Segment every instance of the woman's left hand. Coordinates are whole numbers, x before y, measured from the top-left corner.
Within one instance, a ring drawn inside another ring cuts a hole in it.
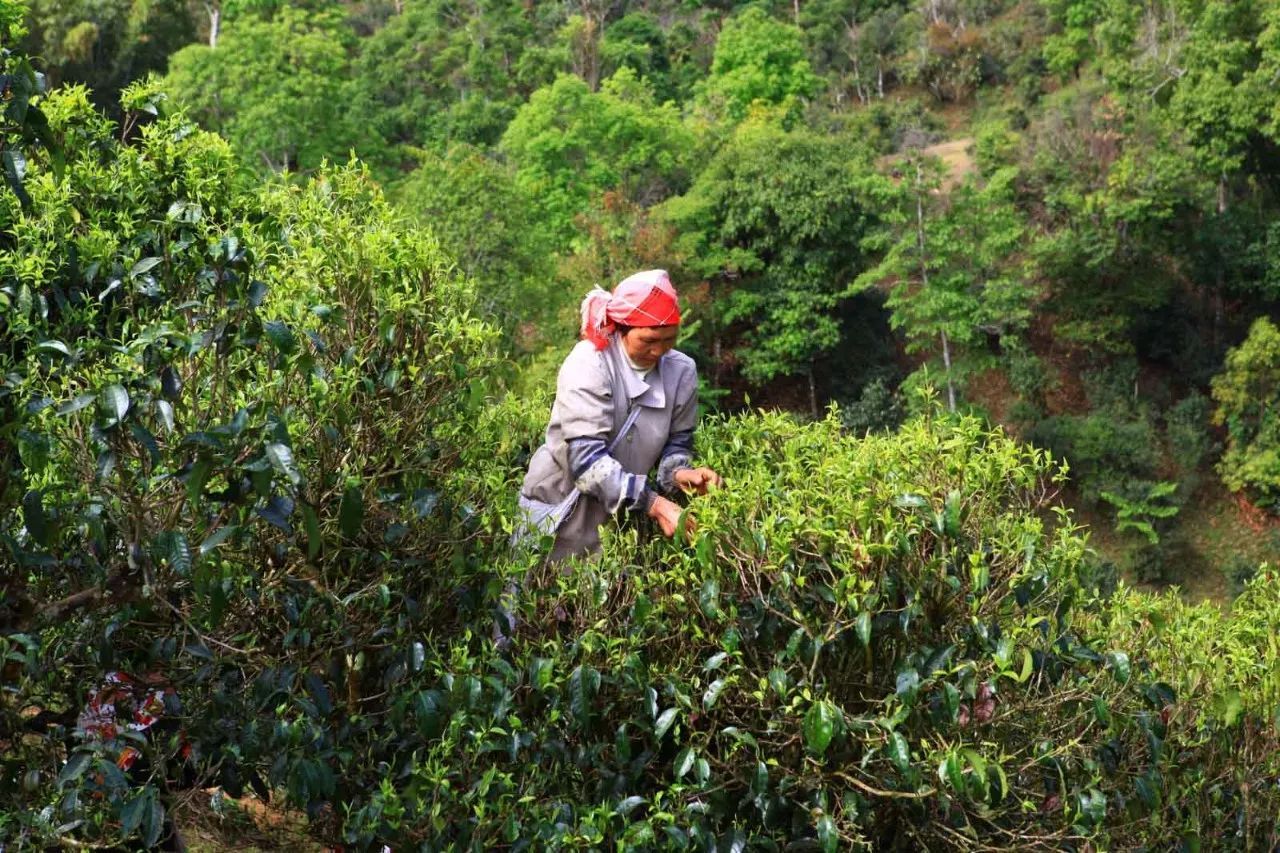
[[[696,492],[701,495],[705,495],[712,486],[719,488],[723,486],[723,479],[713,470],[706,467],[702,467],[694,469],[682,469],[676,472],[673,476],[674,483],[682,490],[686,492]]]

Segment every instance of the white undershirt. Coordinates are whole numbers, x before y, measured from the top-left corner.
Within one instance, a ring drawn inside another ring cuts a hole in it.
[[[638,366],[631,360],[629,356],[625,356],[630,368],[641,381],[645,381],[648,374],[652,371],[653,367],[643,368]]]

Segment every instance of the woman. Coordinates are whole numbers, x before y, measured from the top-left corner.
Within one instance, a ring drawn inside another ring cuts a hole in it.
[[[533,455],[521,492],[520,504],[533,531],[556,536],[551,561],[599,550],[599,525],[619,510],[642,512],[654,519],[667,537],[677,534],[681,507],[658,492],[673,494],[680,490],[705,494],[709,486],[722,484],[719,476],[709,468],[692,466],[692,440],[696,419],[697,374],[692,359],[673,349],[680,320],[678,297],[665,270],[652,270],[631,275],[609,293],[596,287],[582,302],[582,338],[560,368],[556,395],[544,445]],[[656,468],[656,489],[647,477]]]

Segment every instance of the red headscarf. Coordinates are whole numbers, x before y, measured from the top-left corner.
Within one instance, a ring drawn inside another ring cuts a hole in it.
[[[678,296],[665,270],[650,270],[631,275],[618,284],[611,294],[597,286],[584,299],[581,306],[581,337],[592,342],[597,350],[603,350],[617,325],[636,327],[651,327],[675,325],[680,322]]]

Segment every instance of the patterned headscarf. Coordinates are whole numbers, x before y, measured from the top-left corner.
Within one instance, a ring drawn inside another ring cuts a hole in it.
[[[666,270],[650,270],[631,275],[618,284],[611,293],[598,287],[594,288],[584,299],[581,306],[581,337],[591,342],[598,351],[607,347],[609,336],[619,324],[632,327],[651,327],[675,325],[680,322],[678,297]]]

